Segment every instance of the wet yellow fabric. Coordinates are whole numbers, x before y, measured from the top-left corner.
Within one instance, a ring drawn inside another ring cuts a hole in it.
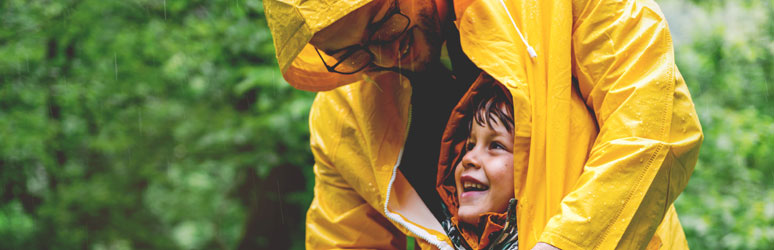
[[[272,32],[273,39],[280,68],[284,72],[291,63],[310,40],[312,35],[353,11],[371,1],[372,0],[341,0],[337,1],[319,0],[267,0],[263,2],[268,25]]]
[[[687,245],[672,203],[684,188],[694,167],[702,137],[700,125],[687,88],[675,65],[671,37],[661,11],[653,1],[584,0],[568,1],[504,1],[526,41],[537,51],[537,57],[531,58],[498,0],[455,0],[455,9],[463,50],[475,64],[510,89],[514,99],[516,137],[530,136],[529,167],[515,169],[515,190],[519,200],[518,217],[520,249],[529,249],[540,240],[563,249],[640,249],[644,248],[685,249]],[[384,209],[393,172],[405,139],[409,115],[410,85],[390,74],[366,80],[359,74],[354,78],[327,72],[307,43],[313,34],[368,1],[307,1],[265,0],[265,7],[283,75],[290,84],[301,89],[320,91],[310,111],[310,139],[315,159],[315,197],[307,215],[307,248],[404,248],[406,234],[417,237],[412,231],[386,218]],[[424,248],[437,248],[420,238],[417,243]],[[430,230],[430,237],[443,238],[441,233]]]
[[[527,169],[517,170],[515,188],[519,200],[518,221],[520,249],[529,249],[540,240],[563,249],[642,249],[652,240],[670,248],[687,248],[682,230],[671,204],[684,188],[694,167],[702,137],[700,125],[686,86],[675,65],[671,39],[666,22],[658,6],[652,1],[615,1],[611,0],[571,1],[505,1],[515,23],[538,56],[531,58],[499,1],[454,1],[463,50],[476,65],[513,90],[516,109],[529,108],[530,117],[518,117],[515,123],[531,124],[530,162]],[[519,106],[519,99],[526,99],[530,105]],[[572,75],[577,77],[577,84],[573,84]]]
[[[405,247],[405,234],[417,238],[417,243],[425,249],[436,248],[405,227],[394,224],[386,217],[384,208],[389,186],[407,134],[411,88],[409,82],[399,80],[395,73],[388,73],[369,82],[360,81],[337,88],[331,91],[319,92],[310,111],[310,141],[315,160],[315,197],[307,213],[306,249],[350,248],[363,249],[401,249]],[[445,240],[443,232],[426,230],[434,238]]]

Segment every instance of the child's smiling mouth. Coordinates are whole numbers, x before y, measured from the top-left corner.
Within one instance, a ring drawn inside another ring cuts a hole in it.
[[[459,195],[460,201],[470,199],[483,194],[489,189],[489,186],[471,176],[463,175],[460,179],[462,189]]]
[[[463,188],[464,192],[473,191],[484,191],[488,189],[488,186],[487,186],[483,184],[471,182],[463,182]]]

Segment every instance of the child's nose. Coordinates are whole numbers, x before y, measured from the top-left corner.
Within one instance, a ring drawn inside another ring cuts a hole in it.
[[[481,167],[478,155],[475,151],[470,151],[465,154],[465,155],[462,160],[463,166],[466,168],[477,168]]]

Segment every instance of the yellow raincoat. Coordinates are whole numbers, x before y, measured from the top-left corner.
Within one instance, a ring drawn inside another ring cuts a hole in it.
[[[529,165],[514,170],[515,190],[519,206],[517,212],[520,249],[529,249],[540,241],[565,249],[685,249],[687,245],[672,203],[686,185],[695,165],[703,135],[688,90],[674,63],[672,42],[665,19],[654,1],[589,0],[555,1],[504,0],[508,13],[498,0],[455,0],[454,7],[463,50],[476,65],[507,87],[514,97],[516,137],[530,137]],[[315,197],[307,215],[307,248],[404,248],[406,234],[417,238],[421,248],[451,248],[441,227],[397,168],[408,128],[411,85],[394,74],[387,73],[367,80],[327,72],[308,43],[311,35],[369,1],[264,0],[266,15],[273,34],[279,64],[286,80],[299,89],[320,91],[310,111],[311,146],[315,159]],[[536,57],[528,55],[526,43],[535,49]]]

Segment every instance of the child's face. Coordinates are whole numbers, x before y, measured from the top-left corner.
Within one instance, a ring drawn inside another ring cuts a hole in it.
[[[461,220],[466,223],[476,225],[481,214],[488,212],[504,212],[507,208],[509,200],[514,197],[513,170],[513,135],[503,126],[502,122],[491,122],[491,129],[486,125],[480,125],[474,121],[472,125],[471,132],[465,146],[467,151],[463,158],[455,168],[455,180],[459,204],[458,214]]]

